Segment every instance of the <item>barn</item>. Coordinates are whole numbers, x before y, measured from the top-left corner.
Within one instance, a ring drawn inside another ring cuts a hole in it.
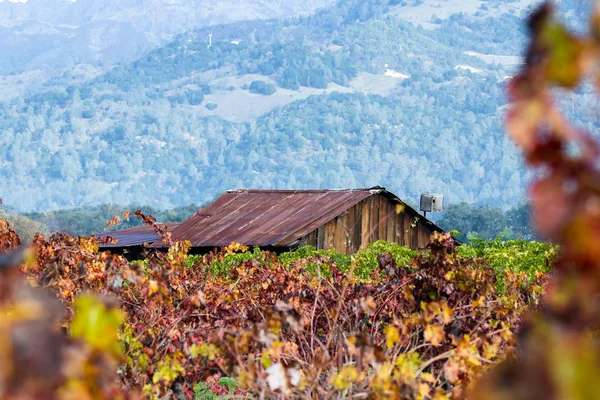
[[[172,230],[173,239],[190,240],[194,252],[201,253],[235,242],[251,246],[256,246],[278,252],[292,250],[305,245],[311,245],[319,249],[333,249],[342,254],[351,254],[377,240],[384,240],[401,244],[416,249],[426,247],[431,233],[444,231],[383,187],[372,188],[332,190],[234,190],[226,192],[209,205],[199,210],[191,217]],[[159,240],[152,245],[158,248],[164,246]]]

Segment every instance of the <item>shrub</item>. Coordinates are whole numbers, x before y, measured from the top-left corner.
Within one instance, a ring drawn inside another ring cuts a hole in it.
[[[252,93],[265,95],[266,96],[274,94],[276,92],[276,88],[273,84],[262,81],[260,81],[256,80],[251,83],[249,87],[249,91]]]

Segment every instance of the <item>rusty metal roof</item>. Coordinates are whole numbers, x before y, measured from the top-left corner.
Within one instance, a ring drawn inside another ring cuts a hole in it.
[[[116,231],[103,233],[95,235],[98,239],[109,237],[117,239],[117,244],[102,244],[98,246],[101,248],[118,248],[140,246],[146,243],[150,244],[159,239],[152,226],[145,225],[143,226],[137,227]],[[162,225],[166,225],[168,231],[172,231],[181,223],[167,223]]]
[[[401,200],[391,193],[380,187],[359,189],[325,190],[234,190],[226,192],[209,205],[199,210],[195,214],[172,231],[172,238],[191,241],[193,247],[219,247],[235,242],[251,246],[264,246],[287,247],[292,245],[296,240],[332,220],[363,200],[375,194],[383,194],[403,204]],[[162,247],[162,243],[157,242],[153,246]]]

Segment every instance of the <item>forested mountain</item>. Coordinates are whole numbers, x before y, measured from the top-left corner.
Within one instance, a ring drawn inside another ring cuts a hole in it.
[[[527,177],[516,152],[503,134],[501,124],[505,107],[504,86],[517,67],[526,41],[523,16],[534,1],[456,1],[341,0],[331,7],[310,16],[223,24],[191,30],[131,62],[124,62],[86,81],[70,70],[46,83],[42,89],[0,103],[0,197],[18,210],[44,210],[112,202],[168,207],[209,201],[224,190],[240,187],[285,188],[362,187],[381,184],[404,198],[415,199],[424,191],[444,192],[448,201],[513,206],[523,198]],[[564,1],[565,16],[575,23],[589,3]],[[590,124],[584,115],[573,115],[583,123]]]

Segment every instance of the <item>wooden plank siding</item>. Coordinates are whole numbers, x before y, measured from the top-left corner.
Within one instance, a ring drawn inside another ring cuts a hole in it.
[[[388,216],[388,206],[390,202],[382,196],[378,196],[379,198],[379,212],[378,231],[379,229],[378,236],[378,240],[386,240],[387,236],[386,234],[387,230]]]
[[[333,249],[342,254],[352,254],[365,247],[370,243],[380,240],[398,243],[414,249],[424,248],[427,244],[433,230],[425,224],[418,214],[405,211],[400,214],[396,214],[396,203],[384,196],[377,194],[365,199],[317,229],[303,237],[300,241],[300,245],[311,245],[319,249]]]
[[[359,243],[359,247],[362,248],[366,247],[369,241],[369,226],[370,222],[369,218],[370,212],[370,198],[358,204],[361,208],[361,239]]]
[[[350,252],[356,252],[360,248],[361,240],[362,220],[361,209],[360,205],[353,207],[354,219],[355,222],[353,226],[352,239],[352,244]]]

